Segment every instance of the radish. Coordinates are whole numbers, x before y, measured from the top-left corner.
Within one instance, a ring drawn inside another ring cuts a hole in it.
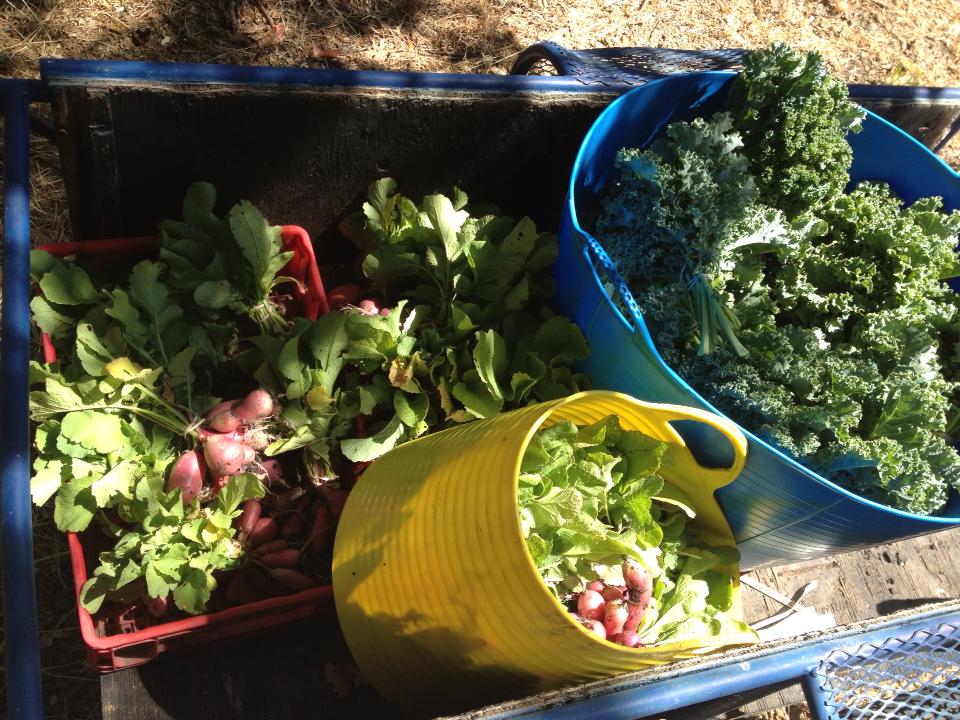
[[[635,561],[629,558],[623,561],[622,569],[629,595],[630,600],[645,609],[650,600],[652,593],[652,579],[650,573]]]
[[[249,566],[248,580],[257,597],[263,598],[276,596],[287,593],[287,588],[267,573],[269,569],[260,565],[255,566]]]
[[[293,512],[283,522],[280,533],[282,538],[286,539],[290,539],[296,536],[302,531],[304,523],[302,515],[298,512]]]
[[[248,445],[244,443],[240,443],[242,448],[244,465],[248,465],[252,463],[256,460],[257,456],[256,452],[253,448]]]
[[[384,307],[379,309],[379,315],[382,317],[389,317],[392,311],[392,309],[390,308]]]
[[[265,568],[268,575],[289,590],[297,592],[317,587],[317,581],[295,570],[287,568]]]
[[[327,531],[331,526],[331,519],[329,510],[325,504],[319,502],[314,511],[314,518],[307,545],[310,552],[316,555],[321,553],[325,548],[327,544]]]
[[[601,639],[606,639],[607,637],[606,631],[603,624],[599,621],[582,618],[578,618],[578,621],[587,629]]]
[[[250,549],[249,554],[253,557],[258,557],[287,549],[289,546],[289,542],[281,537],[261,544],[255,547]]]
[[[273,396],[267,391],[263,389],[255,389],[248,394],[239,405],[233,409],[233,414],[243,422],[248,422],[266,418],[272,415],[275,408],[275,404]]]
[[[234,413],[234,408],[239,401],[233,400],[228,401],[222,402],[215,406],[206,414],[207,426],[214,431],[222,433],[231,433],[236,431],[240,426],[242,422],[240,418]]]
[[[591,590],[586,590],[579,595],[577,607],[579,615],[586,619],[600,621],[604,619],[605,603],[603,596],[595,591]]]
[[[615,600],[621,600],[625,599],[626,591],[624,587],[613,585],[606,585],[601,592],[601,594],[606,601]]]
[[[330,291],[327,295],[328,306],[332,310],[338,310],[349,305],[353,305],[361,298],[363,291],[361,287],[355,284],[343,284]]]
[[[253,530],[261,516],[262,508],[261,503],[254,499],[251,499],[244,502],[242,506],[242,512],[238,520],[238,529],[243,536],[248,536]]]
[[[349,494],[349,490],[341,489],[334,489],[325,485],[320,489],[326,501],[330,514],[334,517],[339,517]]]
[[[264,482],[268,487],[275,483],[283,482],[283,470],[280,461],[274,458],[268,458],[259,463],[260,467],[265,475]]]
[[[279,532],[279,526],[275,518],[261,518],[256,523],[253,529],[247,537],[247,546],[252,548],[275,539]]]
[[[380,309],[375,300],[367,298],[360,301],[357,306],[361,312],[365,315],[371,316],[378,315],[380,311]]]
[[[207,438],[204,445],[204,457],[210,470],[218,476],[239,474],[244,465],[245,450],[246,446],[226,436],[214,435]]]
[[[589,590],[600,593],[602,594],[605,587],[606,587],[602,580],[594,580],[587,585],[586,589]]]
[[[251,583],[249,573],[242,570],[235,575],[227,585],[225,591],[225,599],[228,604],[233,605],[238,605],[256,601],[259,595]]]
[[[272,568],[293,568],[298,565],[300,557],[300,552],[295,548],[288,548],[259,556],[259,561],[265,565]]]
[[[640,638],[634,632],[625,630],[621,632],[607,637],[610,641],[627,647],[636,648],[642,645]]]
[[[606,603],[604,609],[603,621],[605,630],[608,637],[621,632],[628,616],[628,610],[625,603],[621,600],[613,600]]]
[[[647,606],[647,602],[643,604],[627,601],[627,618],[623,627],[624,631],[634,632],[639,626],[643,619]]]
[[[206,468],[203,457],[195,450],[189,450],[180,455],[173,465],[165,487],[168,492],[180,488],[183,505],[189,505],[201,491]]]
[[[160,618],[165,616],[168,608],[168,596],[161,597],[148,597],[146,600],[146,605],[148,613],[155,618]]]

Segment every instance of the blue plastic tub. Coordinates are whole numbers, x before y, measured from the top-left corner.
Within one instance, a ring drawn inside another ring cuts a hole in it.
[[[592,355],[580,366],[597,388],[618,390],[646,400],[715,409],[666,365],[655,348],[637,304],[599,243],[579,225],[578,214],[594,203],[613,169],[615,155],[620,148],[645,146],[670,122],[709,115],[723,106],[733,73],[705,72],[665,78],[640,87],[620,97],[602,112],[585,138],[574,165],[560,230],[560,251],[556,270],[558,310],[574,318],[586,335]],[[915,536],[960,524],[960,496],[954,491],[942,516],[926,517],[895,510],[857,496],[809,470],[745,430],[750,446],[746,467],[738,479],[716,493],[740,547],[742,569],[809,559]],[[870,179],[887,181],[906,202],[928,195],[941,195],[948,210],[960,207],[960,176],[913,138],[870,112],[861,132],[848,138],[853,149],[852,182]],[[720,463],[709,437],[685,435],[695,453]],[[624,318],[604,288],[604,281],[630,311]]]

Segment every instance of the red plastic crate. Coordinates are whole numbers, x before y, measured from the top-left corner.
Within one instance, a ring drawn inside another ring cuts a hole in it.
[[[322,613],[334,614],[332,586],[323,586],[294,594],[275,597],[214,612],[168,621],[151,617],[141,601],[127,607],[104,609],[93,616],[83,608],[79,598],[82,587],[88,578],[88,561],[96,561],[96,551],[83,545],[81,535],[67,533],[81,634],[91,663],[99,672],[109,672],[143,664],[165,651],[265,629]],[[328,311],[328,304],[310,238],[306,231],[296,226],[283,226],[281,237],[284,251],[294,251],[294,256],[280,274],[295,278],[302,284],[292,291],[300,313],[311,320]],[[75,255],[90,258],[140,258],[154,254],[160,242],[155,236],[52,244],[37,248],[59,257]],[[45,362],[54,362],[57,357],[49,338],[43,335],[43,353]]]

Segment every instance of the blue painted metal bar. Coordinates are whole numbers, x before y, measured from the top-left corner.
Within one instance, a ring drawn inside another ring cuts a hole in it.
[[[2,548],[3,600],[6,637],[6,657],[8,717],[26,720],[43,718],[43,711],[35,593],[30,476],[30,436],[28,419],[30,300],[29,251],[30,247],[29,186],[29,111],[30,85],[25,81],[5,81],[0,86],[5,99],[5,199],[3,257],[2,376],[0,399],[2,426],[0,442],[0,509]]]
[[[105,83],[232,84],[318,87],[405,88],[433,90],[483,91],[505,93],[528,92],[604,92],[602,88],[588,86],[574,77],[555,77],[380,71],[359,71],[277,67],[123,61],[46,59],[40,62],[41,76],[45,82],[68,83]]]
[[[812,720],[832,720],[833,715],[828,706],[826,700],[826,695],[821,687],[815,673],[811,671],[804,675],[801,682]]]
[[[960,101],[960,87],[937,87],[929,86],[849,84],[848,87],[851,98],[858,99],[891,99],[914,100],[941,100]]]
[[[564,703],[563,693],[551,696],[549,703],[533,697],[530,703],[481,714],[482,720],[506,720],[510,718],[536,718],[540,720],[633,720],[741,693],[745,691],[792,681],[803,682],[827,655],[837,649],[852,650],[869,643],[880,643],[891,638],[906,640],[916,632],[941,624],[960,623],[960,613],[954,605],[948,610],[919,615],[907,622],[893,621],[876,626],[865,632],[847,631],[780,649],[761,650],[716,661],[704,658],[703,664],[651,676],[598,684],[595,695],[581,687]],[[827,718],[825,705],[821,702],[821,718]]]

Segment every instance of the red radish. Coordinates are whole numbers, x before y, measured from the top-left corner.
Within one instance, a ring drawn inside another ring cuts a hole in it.
[[[214,435],[207,438],[204,445],[204,457],[210,470],[217,476],[238,474],[244,466],[244,445],[226,436],[220,435]]]
[[[249,573],[248,578],[251,586],[258,597],[272,597],[283,594],[287,592],[286,588],[273,578],[267,574],[268,568],[257,566],[249,566]]]
[[[248,536],[247,541],[247,546],[252,548],[275,539],[279,532],[279,526],[275,518],[261,518],[256,523],[253,529]]]
[[[259,595],[251,583],[250,578],[248,573],[241,570],[230,581],[227,585],[225,591],[225,599],[229,605],[238,605],[256,601]]]
[[[245,465],[249,465],[255,461],[257,457],[257,453],[253,448],[248,445],[241,443],[242,450],[243,454],[243,460]]]
[[[293,512],[283,522],[280,533],[282,538],[289,539],[295,537],[302,531],[304,523],[303,516],[298,512]]]
[[[578,612],[584,619],[600,621],[604,619],[605,605],[605,601],[601,594],[591,590],[586,590],[579,595],[577,606]]]
[[[602,580],[594,580],[587,585],[586,589],[603,594],[602,593],[605,587],[606,587]]]
[[[334,489],[323,485],[322,491],[331,515],[334,517],[339,517],[349,494],[349,490],[339,489]]]
[[[327,531],[332,525],[329,510],[325,504],[319,503],[314,511],[314,518],[309,537],[308,544],[309,551],[315,555],[321,553],[327,545]]]
[[[201,491],[206,468],[203,457],[195,450],[189,450],[180,455],[173,465],[165,487],[167,492],[180,488],[184,505],[191,503]]]
[[[233,400],[228,401],[222,402],[212,408],[206,415],[206,425],[211,429],[217,432],[224,433],[231,433],[236,431],[240,427],[242,420],[236,416],[233,410],[239,401]]]
[[[612,600],[605,603],[603,620],[605,629],[608,637],[621,632],[628,616],[628,611],[625,603],[621,600]]]
[[[384,308],[380,308],[379,313],[380,317],[389,317],[393,309],[385,307]]]
[[[627,588],[629,592],[629,599],[633,602],[641,606],[645,609],[650,600],[652,593],[652,579],[650,573],[637,562],[628,557],[623,563],[622,569]]]
[[[297,592],[317,587],[317,581],[295,570],[287,568],[266,568],[267,574],[288,589]]]
[[[306,490],[298,485],[291,488],[285,488],[278,491],[272,491],[263,497],[262,502],[265,508],[269,508],[269,514],[279,516],[293,508],[300,507],[299,503],[302,503],[307,495]]]
[[[360,301],[357,306],[364,315],[372,316],[379,314],[380,309],[375,300],[367,298]]]
[[[268,391],[261,389],[255,389],[248,394],[239,405],[233,408],[233,414],[243,422],[247,422],[266,418],[273,414],[275,406],[274,398]]]
[[[155,618],[160,618],[166,615],[168,604],[168,596],[161,597],[148,597],[146,600],[146,605],[148,613]]]
[[[639,626],[643,619],[647,607],[647,603],[641,604],[627,601],[627,618],[623,626],[624,631],[634,632]]]
[[[636,648],[642,645],[640,638],[633,631],[623,631],[608,637],[610,641],[627,647]]]
[[[625,589],[620,586],[610,585],[606,585],[601,593],[605,600],[609,601],[612,600],[621,600],[625,599],[626,592]]]
[[[603,624],[596,620],[591,620],[583,618],[578,618],[579,622],[586,628],[597,636],[602,639],[606,639],[607,635]]]
[[[249,554],[254,557],[257,557],[287,549],[289,547],[289,543],[286,539],[278,538],[273,540],[263,543],[254,548],[250,549]]]
[[[259,463],[260,467],[265,475],[265,483],[268,487],[277,482],[282,482],[283,476],[283,470],[280,461],[274,458],[268,458]]]
[[[240,442],[244,442],[245,433],[237,431],[226,433],[219,433],[202,427],[197,430],[202,442],[210,438],[215,437],[221,437],[226,438]]]
[[[300,557],[300,552],[295,547],[266,554],[263,554],[258,557],[259,561],[265,565],[272,568],[293,568],[298,565]]]
[[[238,525],[238,529],[242,535],[248,536],[253,530],[261,516],[262,508],[261,503],[253,498],[244,502],[242,506],[242,512],[239,518]]]
[[[363,290],[360,286],[353,284],[345,284],[337,287],[327,293],[327,299],[330,310],[339,310],[346,306],[355,304],[362,296]]]

